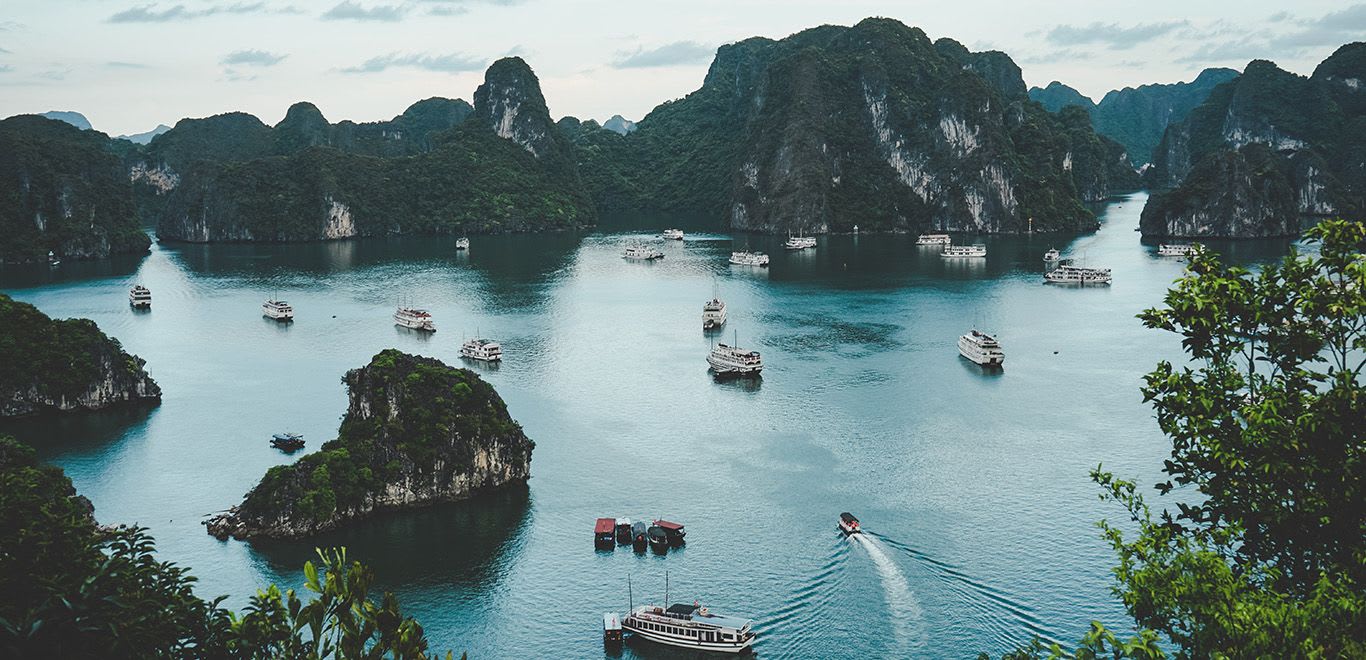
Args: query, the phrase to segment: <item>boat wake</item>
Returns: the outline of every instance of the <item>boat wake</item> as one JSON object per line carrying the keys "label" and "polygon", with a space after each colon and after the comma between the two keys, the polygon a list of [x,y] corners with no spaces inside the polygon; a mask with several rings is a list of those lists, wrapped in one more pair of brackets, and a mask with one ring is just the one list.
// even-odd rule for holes
{"label": "boat wake", "polygon": [[[781,638],[783,644],[778,650],[780,655],[791,657],[812,657],[817,654],[822,640],[826,640],[834,631],[812,623],[826,620],[826,615],[834,610],[837,597],[842,590],[845,572],[841,569],[848,556],[848,544],[833,544],[825,562],[811,579],[795,591],[785,605],[762,620],[756,627],[756,631],[768,636],[766,644]],[[769,631],[782,631],[776,635],[768,635]]]}
{"label": "boat wake", "polygon": [[1057,637],[1033,612],[1029,607],[1018,602],[994,588],[969,576],[957,567],[938,560],[900,542],[882,537],[877,537],[889,546],[906,554],[930,569],[930,573],[943,582],[969,607],[977,612],[983,625],[1002,648],[1015,648],[1029,643],[1032,637],[1037,637],[1047,643],[1061,643]]}
{"label": "boat wake", "polygon": [[909,583],[897,563],[882,548],[877,539],[865,533],[851,534],[849,537],[862,546],[874,563],[882,579],[889,610],[892,616],[893,630],[899,650],[905,651],[911,642],[911,624],[921,618],[920,607],[909,587]]}

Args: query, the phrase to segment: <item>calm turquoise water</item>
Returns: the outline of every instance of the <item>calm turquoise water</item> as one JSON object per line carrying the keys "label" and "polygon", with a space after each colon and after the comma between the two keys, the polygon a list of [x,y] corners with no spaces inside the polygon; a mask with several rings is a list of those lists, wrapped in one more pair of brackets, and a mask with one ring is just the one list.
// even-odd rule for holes
{"label": "calm turquoise water", "polygon": [[[1143,199],[1139,196],[1107,205],[1099,233],[1062,241],[1056,237],[990,238],[986,263],[949,265],[905,236],[822,237],[818,251],[786,255],[775,238],[747,239],[774,256],[768,271],[727,266],[731,236],[693,232],[685,243],[660,244],[668,257],[654,264],[627,263],[619,255],[632,230],[576,235],[475,237],[469,254],[453,253],[448,240],[411,239],[280,246],[160,246],[144,259],[0,271],[0,288],[56,317],[89,317],[146,361],[166,395],[160,408],[9,423],[2,429],[35,443],[94,503],[100,521],[150,526],[163,558],[192,567],[204,596],[231,594],[234,607],[270,581],[297,586],[313,545],[346,544],[426,627],[435,645],[481,657],[595,657],[601,655],[601,613],[627,608],[629,574],[636,602],[662,600],[667,570],[672,597],[756,619],[761,657],[966,657],[1005,650],[1036,635],[1061,641],[1078,639],[1093,618],[1123,628],[1127,618],[1109,591],[1112,556],[1093,523],[1123,512],[1099,502],[1087,471],[1097,464],[1152,484],[1169,449],[1138,392],[1142,374],[1179,351],[1176,338],[1142,328],[1133,315],[1158,302],[1182,263],[1157,257],[1134,230]],[[496,371],[478,367],[537,443],[528,490],[383,517],[307,543],[222,543],[205,534],[200,519],[237,502],[270,466],[292,460],[267,446],[274,431],[302,431],[313,448],[334,434],[346,404],[341,375],[388,346],[457,363],[460,340],[477,332],[502,340],[507,358]],[[761,384],[717,383],[707,376],[699,313],[714,290],[731,306],[725,337],[762,350],[766,367]],[[594,551],[590,532],[596,516],[667,517],[687,524],[689,545],[666,556]],[[1041,285],[1042,253],[1055,243],[1066,255],[1115,269],[1110,288],[1070,289]],[[956,355],[956,337],[974,325],[998,333],[1008,356],[1003,373],[985,373]],[[401,297],[432,309],[439,331],[430,338],[395,329],[389,317]],[[1255,265],[1286,253],[1286,240],[1216,245],[1236,261]],[[276,292],[294,304],[299,320],[285,327],[260,318],[260,301]],[[834,523],[843,510],[856,512],[870,534],[860,541],[842,538]],[[132,313],[125,292],[138,281],[154,291],[152,312]],[[626,657],[693,657],[643,643],[627,645]]]}

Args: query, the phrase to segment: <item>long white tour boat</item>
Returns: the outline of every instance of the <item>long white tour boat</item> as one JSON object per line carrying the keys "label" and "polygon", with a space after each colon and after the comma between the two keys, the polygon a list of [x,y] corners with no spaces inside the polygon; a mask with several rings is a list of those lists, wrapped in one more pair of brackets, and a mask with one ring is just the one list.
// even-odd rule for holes
{"label": "long white tour boat", "polygon": [[129,305],[135,308],[150,308],[152,300],[150,290],[146,287],[139,284],[131,288],[129,294]]}
{"label": "long white tour boat", "polygon": [[436,332],[432,316],[429,311],[423,309],[400,306],[393,315],[395,324],[406,328],[428,332]]}
{"label": "long white tour boat", "polygon": [[951,236],[947,234],[922,234],[917,238],[916,245],[921,246],[950,245],[952,241]]}
{"label": "long white tour boat", "polygon": [[720,614],[695,604],[673,604],[666,608],[650,605],[642,605],[631,610],[619,623],[624,631],[654,642],[691,649],[729,653],[738,653],[749,648],[755,642],[755,634],[752,629],[753,620]]}
{"label": "long white tour boat", "polygon": [[727,308],[726,303],[718,298],[714,298],[704,304],[702,316],[704,330],[711,330],[719,328],[726,323],[727,315]]}
{"label": "long white tour boat", "polygon": [[272,298],[264,302],[262,306],[263,316],[282,321],[292,321],[294,316],[294,311],[291,305],[285,301]]}
{"label": "long white tour boat", "polygon": [[770,259],[768,255],[761,252],[742,251],[732,252],[729,261],[732,264],[745,266],[768,267]]}
{"label": "long white tour boat", "polygon": [[1194,251],[1195,247],[1193,244],[1164,244],[1159,244],[1157,255],[1165,257],[1187,257]]}
{"label": "long white tour boat", "polygon": [[473,338],[464,342],[461,348],[461,357],[469,359],[490,362],[497,362],[502,360],[502,352],[500,344],[492,340],[477,338]]}
{"label": "long white tour boat", "polygon": [[998,341],[992,336],[974,329],[968,333],[961,336],[958,341],[959,352],[962,356],[975,363],[982,366],[999,366],[1003,364],[1004,354]]}
{"label": "long white tour boat", "polygon": [[815,237],[808,237],[799,234],[797,237],[789,236],[784,245],[785,249],[792,251],[798,251],[808,249],[813,249],[817,247],[817,241]]}
{"label": "long white tour boat", "polygon": [[974,244],[970,245],[945,245],[941,256],[944,258],[985,258],[987,254],[987,247],[983,244]]}
{"label": "long white tour boat", "polygon": [[736,346],[719,343],[712,348],[707,360],[713,372],[719,377],[735,377],[756,376],[760,375],[763,367],[761,356],[758,351],[743,349]]}
{"label": "long white tour boat", "polygon": [[1109,285],[1111,281],[1111,270],[1107,268],[1093,268],[1076,266],[1068,264],[1064,264],[1044,274],[1046,283],[1089,285],[1093,284],[1100,285]]}
{"label": "long white tour boat", "polygon": [[662,259],[665,255],[661,252],[649,248],[643,245],[638,244],[628,246],[623,253],[623,258],[630,260],[641,260],[648,261],[658,259]]}
{"label": "long white tour boat", "polygon": [[680,229],[674,228],[670,228],[663,231],[662,235],[665,240],[675,240],[680,241],[684,240],[684,232]]}

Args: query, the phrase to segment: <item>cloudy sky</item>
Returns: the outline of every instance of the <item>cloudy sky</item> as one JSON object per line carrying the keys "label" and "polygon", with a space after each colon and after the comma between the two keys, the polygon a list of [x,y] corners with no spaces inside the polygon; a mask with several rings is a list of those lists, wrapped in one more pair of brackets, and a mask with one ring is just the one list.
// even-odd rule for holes
{"label": "cloudy sky", "polygon": [[522,55],[538,73],[553,115],[605,119],[616,112],[637,120],[660,102],[684,95],[699,86],[716,46],[756,35],[778,38],[817,24],[851,24],[866,16],[887,16],[924,29],[932,38],[950,36],[975,49],[1003,49],[1021,65],[1031,86],[1060,79],[1096,99],[1114,87],[1189,79],[1208,65],[1240,68],[1251,58],[1266,58],[1304,75],[1343,42],[1366,40],[1366,2],[1305,0],[1293,3],[1252,0],[1151,0],[1138,12],[1136,3],[1054,0],[1041,7],[1021,1],[943,1],[719,0],[626,3],[585,0],[2,0],[0,11],[0,116],[50,110],[77,110],[110,134],[138,132],[180,119],[242,109],[275,124],[294,100],[314,101],[331,121],[389,119],[417,99],[435,96],[470,98],[488,63],[505,54]]}

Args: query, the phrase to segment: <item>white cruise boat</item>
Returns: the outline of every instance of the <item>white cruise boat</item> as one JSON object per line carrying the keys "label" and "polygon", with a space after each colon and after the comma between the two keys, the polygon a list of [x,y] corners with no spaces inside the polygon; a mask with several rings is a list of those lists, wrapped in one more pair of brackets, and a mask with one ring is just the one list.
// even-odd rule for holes
{"label": "white cruise boat", "polygon": [[981,366],[999,366],[1003,364],[1004,354],[997,340],[991,336],[975,329],[959,337],[958,344],[959,352],[964,357]]}
{"label": "white cruise boat", "polygon": [[488,362],[497,362],[502,360],[502,351],[499,343],[486,339],[474,338],[464,342],[461,348],[461,357],[470,359]]}
{"label": "white cruise boat", "polygon": [[285,301],[272,298],[264,302],[262,306],[263,315],[276,320],[289,321],[293,320],[294,312],[291,306]]}
{"label": "white cruise boat", "polygon": [[623,258],[630,260],[643,260],[648,261],[658,259],[662,259],[665,255],[661,252],[649,248],[643,245],[638,244],[628,246],[623,254]]}
{"label": "white cruise boat", "polygon": [[1089,284],[1103,284],[1107,285],[1111,283],[1111,270],[1107,268],[1092,268],[1075,266],[1068,264],[1064,264],[1044,274],[1047,283],[1088,285]]}
{"label": "white cruise boat", "polygon": [[704,330],[711,330],[720,328],[726,322],[727,316],[727,308],[726,303],[718,298],[714,298],[704,304],[702,316]]}
{"label": "white cruise boat", "polygon": [[470,243],[469,239],[466,237],[461,237],[456,239],[455,244],[455,250],[465,250],[469,249]]}
{"label": "white cruise boat", "polygon": [[718,343],[712,349],[707,360],[713,372],[719,377],[735,376],[739,377],[760,375],[763,367],[759,351],[742,349],[735,346]]}
{"label": "white cruise boat", "polygon": [[984,244],[962,245],[958,246],[946,244],[941,255],[944,258],[985,258],[987,254],[987,249]]}
{"label": "white cruise boat", "polygon": [[795,251],[809,249],[813,249],[817,247],[817,241],[815,237],[807,237],[803,235],[795,237],[789,236],[784,245],[785,249]]}
{"label": "white cruise boat", "polygon": [[1195,246],[1191,244],[1164,244],[1159,244],[1157,255],[1165,257],[1188,257],[1193,251]]}
{"label": "white cruise boat", "polygon": [[393,315],[395,324],[406,328],[429,332],[436,332],[432,316],[428,310],[409,307],[400,306]]}
{"label": "white cruise boat", "polygon": [[1061,259],[1060,252],[1054,248],[1050,248],[1045,254],[1043,258],[1045,263],[1058,263]]}
{"label": "white cruise boat", "polygon": [[150,290],[146,287],[139,284],[131,288],[129,294],[129,305],[135,308],[150,308],[152,300]]}
{"label": "white cruise boat", "polygon": [[686,648],[717,652],[738,653],[749,648],[755,642],[755,634],[752,630],[752,620],[715,613],[696,604],[675,604],[666,608],[649,605],[642,605],[631,610],[621,621],[621,627],[625,631],[654,642]]}
{"label": "white cruise boat", "polygon": [[943,245],[950,245],[952,241],[951,236],[944,234],[922,234],[917,238],[916,245],[922,246]]}
{"label": "white cruise boat", "polygon": [[684,240],[684,233],[681,229],[671,228],[663,231],[662,237],[667,240],[676,240],[680,241]]}
{"label": "white cruise boat", "polygon": [[737,265],[763,267],[767,267],[770,261],[769,256],[761,252],[741,251],[731,253],[729,263]]}

